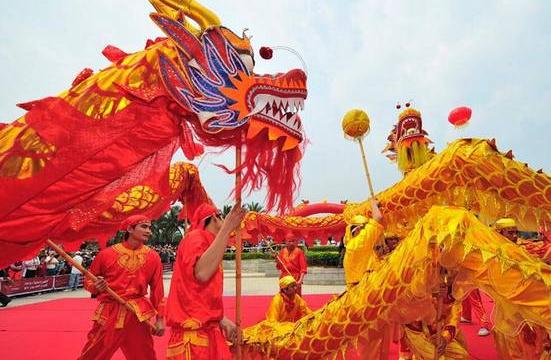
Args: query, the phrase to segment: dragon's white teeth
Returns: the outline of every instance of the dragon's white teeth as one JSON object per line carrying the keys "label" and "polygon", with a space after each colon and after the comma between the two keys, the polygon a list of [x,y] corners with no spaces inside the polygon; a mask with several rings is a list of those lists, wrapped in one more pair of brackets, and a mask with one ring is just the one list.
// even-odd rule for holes
{"label": "dragon's white teeth", "polygon": [[258,97],[255,102],[255,107],[249,114],[249,116],[265,110],[267,107],[267,102],[268,100],[264,97]]}
{"label": "dragon's white teeth", "polygon": [[255,106],[249,115],[253,115],[257,113],[261,113],[286,127],[298,132],[302,131],[302,127],[300,119],[297,114],[301,110],[304,108],[304,99],[300,98],[283,98],[266,94],[255,96]]}
{"label": "dragon's white teeth", "polygon": [[297,126],[296,128],[298,118],[296,113],[295,113],[286,121],[286,125],[292,128],[297,129]]}
{"label": "dragon's white teeth", "polygon": [[275,107],[276,108],[286,112],[295,112],[303,109],[304,105],[304,99],[300,98],[282,98],[271,95],[264,94],[258,95],[255,99],[255,107],[265,105],[266,103],[270,104],[271,108]]}
{"label": "dragon's white teeth", "polygon": [[272,106],[272,114],[275,116],[279,111],[279,103],[278,105],[276,101],[273,101]]}
{"label": "dragon's white teeth", "polygon": [[249,114],[249,116],[256,114],[260,112],[265,109],[265,106],[263,106],[260,104],[256,106]]}

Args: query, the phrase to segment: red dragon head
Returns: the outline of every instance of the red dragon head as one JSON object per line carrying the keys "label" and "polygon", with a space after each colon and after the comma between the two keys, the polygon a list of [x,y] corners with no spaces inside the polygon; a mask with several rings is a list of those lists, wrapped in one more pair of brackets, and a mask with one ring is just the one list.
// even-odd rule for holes
{"label": "red dragon head", "polygon": [[[260,188],[266,179],[268,186],[268,209],[276,206],[281,211],[290,207],[298,179],[298,163],[302,156],[301,144],[304,138],[302,124],[298,113],[303,107],[306,96],[306,74],[301,70],[295,69],[283,74],[269,75],[254,74],[254,54],[249,40],[244,33],[241,37],[219,24],[217,17],[197,4],[194,10],[186,7],[184,17],[180,12],[173,16],[161,7],[170,0],[152,1],[158,10],[164,10],[162,14],[151,14],[152,18],[174,43],[178,54],[177,58],[171,58],[159,53],[161,78],[167,91],[189,118],[195,137],[208,146],[244,146],[243,175],[244,184],[250,191]],[[200,146],[184,146],[184,151],[190,159],[201,152]],[[201,26],[201,30],[194,29],[189,22],[189,17]],[[188,138],[193,145],[193,136],[188,129]]]}

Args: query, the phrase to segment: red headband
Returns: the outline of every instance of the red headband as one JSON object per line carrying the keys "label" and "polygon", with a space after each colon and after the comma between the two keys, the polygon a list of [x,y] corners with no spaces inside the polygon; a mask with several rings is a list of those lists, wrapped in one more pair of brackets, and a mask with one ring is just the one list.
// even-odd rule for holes
{"label": "red headband", "polygon": [[146,222],[149,222],[150,220],[149,218],[143,215],[135,215],[129,217],[122,222],[121,226],[121,230],[126,231],[127,231],[128,227],[137,225],[138,224]]}
{"label": "red headband", "polygon": [[208,203],[203,203],[196,209],[191,219],[191,231],[199,228],[204,229],[204,222],[207,218],[212,216],[217,213],[217,208],[212,205]]}

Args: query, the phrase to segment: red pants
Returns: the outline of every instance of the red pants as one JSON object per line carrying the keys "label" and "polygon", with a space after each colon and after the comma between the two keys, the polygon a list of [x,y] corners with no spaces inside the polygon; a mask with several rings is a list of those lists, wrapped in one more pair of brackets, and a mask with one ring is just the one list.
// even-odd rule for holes
{"label": "red pants", "polygon": [[208,327],[195,330],[190,330],[179,327],[171,327],[171,335],[168,346],[166,357],[167,360],[231,360],[232,356],[223,334],[218,324]]}
{"label": "red pants", "polygon": [[475,289],[463,300],[462,305],[462,317],[470,321],[472,320],[471,311],[473,311],[480,325],[480,327],[484,327],[489,329],[490,325],[484,308],[482,302],[482,301],[479,289]]}
{"label": "red pants", "polygon": [[156,360],[156,356],[150,326],[144,322],[139,322],[135,314],[133,314],[125,309],[120,312],[115,310],[111,311],[108,318],[104,321],[95,321],[93,327],[88,335],[88,340],[83,349],[79,360],[109,360],[120,347],[127,360]]}

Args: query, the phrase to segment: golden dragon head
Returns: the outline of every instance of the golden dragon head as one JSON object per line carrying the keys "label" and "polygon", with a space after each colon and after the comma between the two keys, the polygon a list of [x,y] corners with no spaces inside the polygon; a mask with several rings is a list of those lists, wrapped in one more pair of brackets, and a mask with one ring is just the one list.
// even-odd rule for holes
{"label": "golden dragon head", "polygon": [[[400,170],[404,175],[428,161],[434,155],[434,150],[428,148],[429,144],[433,142],[428,138],[428,133],[422,128],[422,119],[420,111],[410,107],[410,103],[406,103],[406,108],[398,115],[398,121],[387,138],[389,142],[383,151],[390,160],[396,161]],[[401,105],[397,105],[397,109],[401,109]]]}

